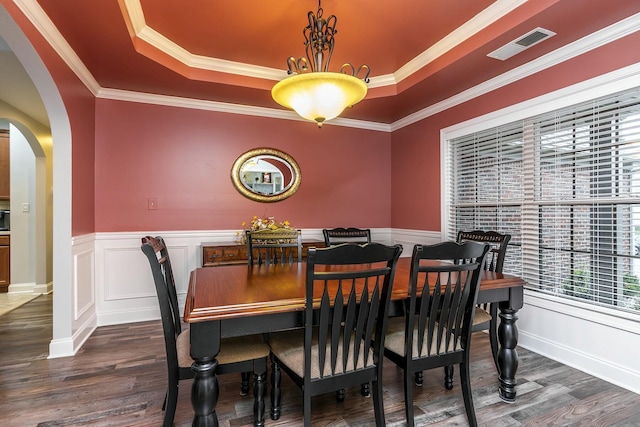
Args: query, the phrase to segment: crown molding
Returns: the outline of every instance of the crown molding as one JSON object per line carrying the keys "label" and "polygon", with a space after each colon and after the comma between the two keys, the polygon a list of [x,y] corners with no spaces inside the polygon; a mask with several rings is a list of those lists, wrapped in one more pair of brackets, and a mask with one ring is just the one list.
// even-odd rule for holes
{"label": "crown molding", "polygon": [[[133,36],[147,43],[167,55],[189,67],[218,72],[277,81],[281,80],[288,75],[283,70],[203,56],[193,54],[147,25],[140,0],[124,0],[125,18],[129,21],[134,32]],[[497,0],[490,6],[456,29],[434,45],[411,60],[392,74],[370,79],[373,83],[371,87],[378,87],[388,85],[395,85],[438,58],[480,31],[492,24],[526,2],[528,0]]]}
{"label": "crown molding", "polygon": [[[263,79],[277,81],[281,80],[287,76],[286,70],[280,69],[276,69],[232,61],[193,54],[150,27],[146,26],[134,35],[134,36],[190,68],[195,68],[203,70],[243,76]],[[137,22],[134,27],[138,26]]]}
{"label": "crown molding", "polygon": [[628,90],[637,87],[640,80],[640,63],[636,63],[584,81],[539,96],[465,121],[441,129],[442,140],[447,140],[487,129],[541,114],[591,100],[617,92]]}
{"label": "crown molding", "polygon": [[409,77],[422,68],[426,66],[479,32],[503,17],[518,7],[527,2],[527,0],[498,0],[468,21],[450,33],[442,39],[398,69],[393,75],[397,83]]}
{"label": "crown molding", "polygon": [[16,5],[57,53],[95,97],[101,87],[92,75],[40,6],[36,0],[13,0]]}
{"label": "crown molding", "polygon": [[[96,96],[97,98],[140,103],[219,112],[252,116],[308,122],[292,111],[262,107],[250,106],[180,97],[136,92],[117,89],[101,88]],[[390,125],[381,123],[344,118],[336,118],[324,124],[339,126],[357,128],[385,132],[391,132]]]}
{"label": "crown molding", "polygon": [[484,82],[447,99],[432,105],[409,115],[391,124],[391,132],[412,124],[473,99],[542,71],[631,34],[640,30],[640,12],[565,46],[560,48],[523,65]]}
{"label": "crown molding", "polygon": [[[325,124],[388,132],[392,132],[495,90],[631,34],[640,30],[640,12],[539,58],[442,101],[427,107],[389,124],[342,118],[337,118]],[[305,121],[293,112],[275,109],[159,95],[142,93],[101,87],[35,0],[14,0],[14,2],[71,69],[92,93],[99,98],[173,106],[280,119]],[[464,25],[467,36],[472,32],[486,27],[491,19],[497,19],[527,0],[498,0],[489,8],[491,13],[479,18],[475,17]],[[392,75],[372,77],[371,88],[391,84],[404,76],[409,75],[439,54],[434,48],[424,52]],[[444,52],[447,46],[451,46],[461,42],[462,33],[456,30],[438,43],[438,51]],[[145,24],[141,10],[132,14],[132,21],[138,25]],[[127,5],[140,5],[139,0],[126,0]],[[264,67],[270,74],[270,69]]]}
{"label": "crown molding", "polygon": [[277,81],[281,80],[287,76],[285,70],[265,67],[193,54],[146,24],[144,13],[140,0],[124,0],[125,20],[128,20],[133,31],[132,36],[141,40],[190,68],[196,68],[204,70]]}

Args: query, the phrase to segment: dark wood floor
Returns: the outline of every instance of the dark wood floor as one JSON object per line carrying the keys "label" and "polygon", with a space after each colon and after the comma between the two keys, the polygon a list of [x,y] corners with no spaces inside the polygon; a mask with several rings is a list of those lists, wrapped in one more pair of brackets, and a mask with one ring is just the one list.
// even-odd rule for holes
{"label": "dark wood floor", "polygon": [[[13,427],[92,426],[161,426],[163,417],[161,408],[165,390],[165,362],[161,323],[157,321],[98,328],[74,358],[46,359],[51,338],[51,296],[42,296],[0,318],[0,425]],[[478,333],[474,335],[472,365],[474,400],[479,426],[640,426],[640,396],[523,349],[519,349],[518,398],[515,404],[504,403],[497,398],[497,378],[488,349],[486,334]],[[442,370],[426,372],[424,387],[415,389],[416,426],[467,426],[459,385],[449,392],[441,385]],[[313,399],[314,426],[368,426],[373,424],[372,400],[359,396],[359,389],[347,390],[347,400],[338,404],[331,393]],[[220,376],[220,396],[218,407],[220,426],[250,426],[252,422],[252,397],[239,397],[239,375]],[[385,366],[385,409],[387,426],[405,425],[401,372],[390,363]],[[301,393],[283,376],[283,414],[278,423],[267,419],[267,426],[283,426],[300,425]],[[180,392],[175,426],[191,425],[190,382],[185,382]]]}

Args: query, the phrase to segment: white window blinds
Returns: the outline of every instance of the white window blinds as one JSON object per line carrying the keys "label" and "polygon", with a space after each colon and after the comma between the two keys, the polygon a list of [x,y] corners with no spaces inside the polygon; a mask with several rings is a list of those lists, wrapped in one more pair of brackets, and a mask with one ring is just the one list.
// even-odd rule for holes
{"label": "white window blinds", "polygon": [[507,252],[504,270],[522,276],[532,288],[564,297],[623,310],[640,312],[640,88],[638,88],[448,141],[447,160],[449,211],[447,234],[453,240],[458,230],[485,229],[511,234],[512,240]]}

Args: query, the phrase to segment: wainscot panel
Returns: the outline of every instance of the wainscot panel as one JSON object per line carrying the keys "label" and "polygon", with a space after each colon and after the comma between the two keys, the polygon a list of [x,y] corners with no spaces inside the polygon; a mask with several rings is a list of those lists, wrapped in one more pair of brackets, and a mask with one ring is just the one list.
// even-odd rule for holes
{"label": "wainscot panel", "polygon": [[608,313],[604,310],[585,304],[563,300],[537,292],[525,290],[525,304],[518,314],[519,345],[530,350],[637,393],[640,393],[640,368],[637,362],[637,350],[640,346],[640,323],[635,315],[626,317],[620,313]]}

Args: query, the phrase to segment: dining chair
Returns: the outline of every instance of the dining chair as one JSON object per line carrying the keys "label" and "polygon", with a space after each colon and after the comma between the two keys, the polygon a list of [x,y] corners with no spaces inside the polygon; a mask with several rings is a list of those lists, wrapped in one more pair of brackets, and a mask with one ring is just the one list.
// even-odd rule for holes
{"label": "dining chair", "polygon": [[344,243],[371,243],[371,234],[370,229],[363,229],[351,227],[345,228],[339,227],[341,228],[323,229],[325,245],[327,247]]}
{"label": "dining chair", "polygon": [[280,263],[282,264],[287,263],[300,262],[302,259],[302,239],[300,230],[277,228],[279,229],[250,230],[246,230],[246,239],[249,265],[255,265]]}
{"label": "dining chair", "polygon": [[[473,241],[489,244],[490,248],[483,269],[495,272],[502,273],[506,252],[511,236],[510,234],[503,234],[493,231],[473,230],[475,231],[458,231],[456,242]],[[476,311],[472,328],[472,332],[476,332],[485,330],[489,331],[490,346],[497,372],[500,372],[498,361],[498,340],[497,336],[498,316],[498,308],[497,304],[478,304]],[[445,373],[444,386],[449,390],[453,388],[453,367],[445,367]],[[419,372],[416,376],[416,383],[419,383],[421,374]]]}
{"label": "dining chair", "polygon": [[[162,408],[165,412],[163,427],[173,426],[177,404],[179,381],[195,377],[191,368],[193,361],[190,355],[190,335],[188,329],[183,330],[178,306],[176,289],[168,251],[162,237],[145,236],[142,240],[141,249],[149,261],[159,303],[164,335],[168,374],[168,388]],[[264,393],[266,386],[267,359],[270,350],[261,336],[223,339],[220,346],[220,352],[217,357],[218,364],[216,374],[235,373],[247,371],[254,371],[254,426],[264,426]]]}
{"label": "dining chair", "polygon": [[[341,245],[318,249],[310,247],[307,260],[304,320],[304,329],[272,334],[269,340],[272,365],[272,420],[280,418],[280,390],[281,370],[285,371],[297,386],[301,388],[303,396],[303,425],[309,427],[311,423],[311,397],[372,381],[375,421],[377,426],[384,426],[384,414],[382,380],[382,352],[393,280],[398,259],[402,249],[401,245],[389,246],[377,243],[360,245],[347,243]],[[383,339],[373,340],[374,335]]]}
{"label": "dining chair", "polygon": [[[347,228],[341,227],[328,229],[323,229],[323,232],[325,247],[333,246],[345,243],[357,243],[362,244],[367,243],[371,243],[371,234],[370,229],[363,229],[351,227]],[[368,383],[363,383],[361,386],[361,395],[365,397],[370,397],[370,388]],[[336,400],[342,403],[345,399],[345,389],[336,390]]]}
{"label": "dining chair", "polygon": [[[248,265],[256,265],[282,264],[298,262],[302,262],[302,245],[301,230],[286,228],[278,228],[274,229],[246,230],[246,239],[248,259]],[[241,392],[248,392],[250,372],[241,372]]]}
{"label": "dining chair", "polygon": [[[371,234],[370,229],[363,229],[352,227],[347,228],[341,227],[330,229],[323,229],[323,234],[325,243],[325,247],[327,247],[344,243],[371,243]],[[370,397],[370,390],[368,382],[361,385],[361,395],[365,397]],[[339,402],[343,402],[345,398],[345,390],[341,389],[336,392],[336,400]]]}
{"label": "dining chair", "polygon": [[471,332],[483,264],[490,246],[475,242],[445,242],[429,246],[416,245],[413,250],[410,272],[409,292],[404,316],[390,318],[384,346],[384,356],[403,369],[405,410],[408,427],[414,426],[413,396],[411,379],[416,372],[456,364],[460,366],[461,385],[467,418],[471,426],[477,426],[472,396],[469,367]]}

